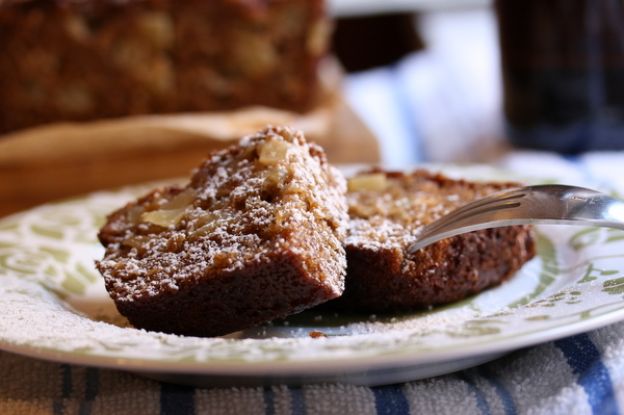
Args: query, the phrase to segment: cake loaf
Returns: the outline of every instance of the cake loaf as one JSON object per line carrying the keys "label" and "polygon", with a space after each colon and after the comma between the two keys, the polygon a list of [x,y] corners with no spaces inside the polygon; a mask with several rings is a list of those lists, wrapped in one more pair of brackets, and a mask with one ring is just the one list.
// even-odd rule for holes
{"label": "cake loaf", "polygon": [[513,183],[484,183],[453,179],[421,170],[408,174],[376,170],[358,175],[349,180],[348,203],[350,222],[346,244],[348,268],[345,292],[340,299],[327,303],[333,307],[365,312],[407,311],[456,301],[500,283],[515,273],[521,266],[535,255],[534,240],[529,226],[515,226],[483,230],[460,235],[442,240],[412,254],[406,252],[419,229],[466,203],[504,189],[519,186]]}
{"label": "cake loaf", "polygon": [[339,296],[343,292],[346,262],[342,241],[346,233],[347,215],[345,196],[346,184],[342,175],[328,164],[321,148],[305,142],[303,135],[284,128],[270,128],[227,149],[212,154],[195,172],[188,186],[159,189],[111,214],[98,236],[105,247],[105,257],[96,264],[105,279],[106,288],[120,311],[135,327],[175,334],[202,336],[218,336],[292,314]]}
{"label": "cake loaf", "polygon": [[319,95],[318,64],[328,44],[329,26],[324,13],[323,0],[89,0],[0,0],[0,49],[3,55],[0,70],[0,133],[56,121],[81,121],[138,114],[225,110],[253,105],[261,105],[302,112],[314,107]]}

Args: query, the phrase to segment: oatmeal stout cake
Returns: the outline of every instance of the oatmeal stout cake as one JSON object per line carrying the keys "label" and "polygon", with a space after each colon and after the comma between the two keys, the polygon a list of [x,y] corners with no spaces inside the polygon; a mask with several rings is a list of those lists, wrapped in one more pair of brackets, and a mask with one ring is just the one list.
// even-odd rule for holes
{"label": "oatmeal stout cake", "polygon": [[239,145],[214,153],[197,169],[188,185],[157,190],[111,214],[98,236],[106,248],[105,257],[96,265],[105,278],[105,284],[119,311],[136,327],[176,334],[203,336],[221,335],[294,313],[339,296],[343,292],[346,269],[345,253],[341,243],[345,235],[347,220],[345,196],[346,184],[339,172],[329,166],[321,149],[305,142],[303,135],[284,128],[270,128],[241,141]]}
{"label": "oatmeal stout cake", "polygon": [[348,200],[350,223],[346,245],[348,267],[345,294],[331,305],[367,312],[404,311],[453,302],[497,284],[508,278],[535,254],[534,242],[530,229],[525,225],[485,230],[461,235],[440,241],[413,254],[408,254],[407,249],[418,229],[470,201],[504,189],[517,186],[510,183],[482,183],[457,180],[419,170],[410,174],[375,171],[355,176],[349,180]]}
{"label": "oatmeal stout cake", "polygon": [[0,133],[45,123],[66,120],[80,121],[137,114],[225,110],[251,105],[263,105],[302,112],[314,106],[318,100],[319,87],[317,71],[320,58],[325,55],[330,31],[322,0],[0,0],[0,48],[2,55],[0,70]]}

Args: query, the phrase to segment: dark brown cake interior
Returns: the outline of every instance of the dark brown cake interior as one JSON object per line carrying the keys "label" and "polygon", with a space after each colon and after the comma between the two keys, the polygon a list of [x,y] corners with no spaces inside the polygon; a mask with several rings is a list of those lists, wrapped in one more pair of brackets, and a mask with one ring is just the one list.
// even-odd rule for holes
{"label": "dark brown cake interior", "polygon": [[516,226],[478,231],[443,240],[413,254],[408,254],[407,249],[421,228],[453,210],[473,200],[507,188],[518,186],[514,183],[483,183],[451,179],[442,175],[419,171],[409,174],[377,171],[357,175],[349,180],[348,200],[350,223],[346,244],[348,267],[345,294],[338,300],[331,302],[331,306],[363,312],[404,311],[453,302],[479,292],[508,278],[536,253],[530,227]]}
{"label": "dark brown cake interior", "polygon": [[180,189],[173,187],[156,191],[112,214],[100,233],[100,239],[107,249],[104,259],[97,266],[104,276],[107,288],[118,308],[137,327],[174,333],[210,336],[223,334],[297,312],[341,295],[346,265],[342,244],[346,225],[345,184],[340,174],[328,165],[320,148],[306,143],[302,135],[283,128],[272,128],[242,141],[239,145],[214,154],[195,172],[189,185]]}

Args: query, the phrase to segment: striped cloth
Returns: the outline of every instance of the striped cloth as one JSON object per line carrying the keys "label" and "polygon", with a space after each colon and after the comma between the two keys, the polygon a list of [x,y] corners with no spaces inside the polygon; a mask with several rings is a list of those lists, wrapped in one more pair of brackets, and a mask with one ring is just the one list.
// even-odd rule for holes
{"label": "striped cloth", "polygon": [[0,352],[0,415],[65,414],[147,414],[177,415],[194,414],[277,414],[338,414],[342,415],[393,414],[617,414],[624,400],[624,322],[609,327],[513,353],[496,361],[456,374],[402,384],[377,387],[367,387],[344,384],[327,384],[296,387],[283,385],[262,387],[201,389],[155,382],[122,372],[78,367],[41,361]]}

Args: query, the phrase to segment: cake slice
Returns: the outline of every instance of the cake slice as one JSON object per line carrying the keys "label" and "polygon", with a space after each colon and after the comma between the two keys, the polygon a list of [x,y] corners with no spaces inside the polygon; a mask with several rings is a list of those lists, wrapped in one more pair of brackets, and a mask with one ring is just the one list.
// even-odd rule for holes
{"label": "cake slice", "polygon": [[98,236],[106,248],[105,257],[96,264],[105,279],[106,287],[121,314],[125,315],[134,326],[149,330],[196,336],[215,336],[225,334],[298,312],[342,295],[346,270],[345,252],[342,246],[348,220],[345,200],[346,184],[340,173],[328,165],[322,149],[306,142],[302,134],[285,128],[270,128],[242,140],[240,144],[212,154],[194,173],[188,186],[159,189],[111,214]]}
{"label": "cake slice", "polygon": [[320,65],[327,52],[331,28],[322,0],[0,0],[0,49],[3,55],[0,70],[0,133],[61,121],[82,121],[145,114],[221,111],[259,105],[306,113],[317,106],[322,98]]}
{"label": "cake slice", "polygon": [[456,301],[500,283],[515,273],[521,266],[535,255],[534,242],[530,228],[526,226],[516,226],[484,230],[461,235],[440,241],[412,254],[407,254],[407,248],[414,240],[420,228],[459,207],[471,201],[501,190],[518,186],[513,183],[483,183],[451,179],[442,175],[419,171],[409,174],[377,170],[357,175],[349,180],[348,204],[350,221],[346,243],[348,270],[345,293],[330,305],[365,312],[407,311]]}

